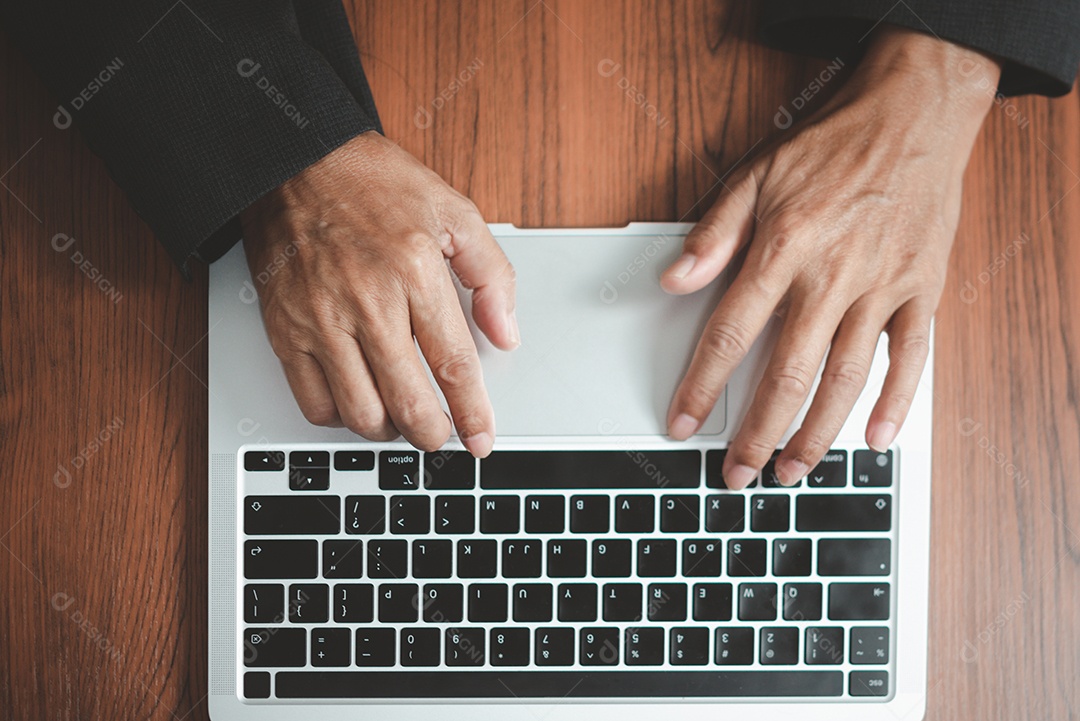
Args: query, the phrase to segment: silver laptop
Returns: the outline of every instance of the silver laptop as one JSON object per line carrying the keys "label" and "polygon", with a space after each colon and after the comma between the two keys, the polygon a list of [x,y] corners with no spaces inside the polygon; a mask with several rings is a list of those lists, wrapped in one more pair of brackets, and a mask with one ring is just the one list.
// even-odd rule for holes
{"label": "silver laptop", "polygon": [[518,272],[518,317],[524,344],[511,354],[498,351],[474,330],[500,435],[491,457],[476,462],[454,437],[439,453],[420,453],[404,442],[370,443],[345,430],[312,427],[302,418],[264,333],[257,298],[240,246],[212,266],[210,309],[210,457],[209,700],[214,721],[253,719],[455,719],[652,721],[672,713],[687,721],[731,718],[829,720],[921,719],[925,708],[931,447],[931,358],[904,428],[887,454],[867,449],[863,430],[887,368],[886,341],[879,343],[870,381],[833,448],[796,488],[779,488],[770,464],[748,490],[727,490],[720,474],[723,455],[753,395],[775,328],[766,332],[733,378],[699,435],[680,443],[665,437],[666,408],[727,278],[691,296],[671,297],[659,288],[658,275],[678,254],[689,224],[639,223],[616,229],[521,230],[505,224],[491,227]]}

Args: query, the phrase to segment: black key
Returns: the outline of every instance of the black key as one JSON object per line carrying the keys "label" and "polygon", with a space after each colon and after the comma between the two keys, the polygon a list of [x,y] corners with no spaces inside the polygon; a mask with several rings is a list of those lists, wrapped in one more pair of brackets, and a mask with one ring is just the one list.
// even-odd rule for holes
{"label": "black key", "polygon": [[660,523],[661,531],[667,533],[697,533],[700,529],[700,498],[695,495],[666,495],[661,498],[660,511]]}
{"label": "black key", "polygon": [[244,665],[248,667],[303,667],[306,662],[307,631],[303,628],[275,627],[273,628],[247,628],[244,632]]}
{"label": "black key", "polygon": [[339,584],[334,587],[332,601],[332,609],[334,621],[340,623],[370,623],[374,621],[374,586],[370,584]]}
{"label": "black key", "polygon": [[597,617],[597,585],[589,583],[580,584],[562,584],[557,587],[557,608],[559,621],[595,621]]}
{"label": "black key", "polygon": [[381,451],[379,455],[379,486],[380,490],[397,491],[404,491],[417,490],[419,486],[419,453],[415,451]]}
{"label": "black key", "polygon": [[763,665],[793,665],[798,662],[799,654],[799,629],[792,627],[764,627],[760,629],[759,662]]}
{"label": "black key", "polygon": [[405,583],[380,584],[377,591],[378,599],[378,618],[381,623],[414,623],[418,621],[420,602],[418,597],[419,591],[417,584]]}
{"label": "black key", "polygon": [[423,608],[423,621],[431,623],[460,623],[464,617],[463,586],[459,584],[428,584],[424,586],[422,598]]}
{"label": "black key", "polygon": [[755,495],[751,497],[751,530],[757,532],[785,532],[789,530],[790,524],[790,497],[786,495],[774,494],[767,495]]}
{"label": "black key", "polygon": [[424,466],[423,485],[426,490],[470,490],[475,488],[476,478],[476,465],[475,458],[469,453],[465,451],[440,451],[433,453],[425,453],[424,458]]}
{"label": "black key", "polygon": [[889,575],[891,566],[891,540],[886,539],[821,539],[818,543],[818,574],[825,576],[868,576]]}
{"label": "black key", "polygon": [[844,629],[837,627],[807,627],[805,634],[805,643],[804,660],[807,665],[837,665],[843,663],[844,657]]}
{"label": "black key", "polygon": [[[782,487],[779,477],[775,469],[775,463],[779,455],[779,451],[775,451],[772,455],[770,459],[764,466],[761,473],[762,488],[778,488]],[[800,487],[802,484],[802,478],[795,483],[791,487]]]}
{"label": "black key", "polygon": [[880,453],[870,450],[855,450],[853,460],[853,469],[852,486],[857,487],[888,487],[892,485],[892,451],[888,450],[884,453]]}
{"label": "black key", "polygon": [[483,534],[495,534],[518,533],[520,529],[520,519],[519,498],[515,496],[483,496],[480,500],[480,529]]}
{"label": "black key", "polygon": [[330,464],[330,455],[328,451],[294,451],[289,453],[289,461],[290,469],[295,468],[329,468]]}
{"label": "black key", "polygon": [[492,666],[525,666],[529,664],[530,652],[530,630],[526,628],[492,628],[490,634],[490,646],[489,659]]}
{"label": "black key", "polygon": [[249,495],[244,500],[244,532],[248,535],[301,534],[310,535],[325,533],[337,533],[341,528],[341,498],[336,495]]}
{"label": "black key", "polygon": [[329,489],[329,468],[290,467],[289,474],[289,489],[295,491],[324,491]]}
{"label": "black key", "polygon": [[445,637],[445,657],[447,666],[484,666],[486,655],[486,635],[483,628],[451,628],[446,630]]}
{"label": "black key", "polygon": [[631,573],[631,541],[626,539],[599,539],[592,542],[592,576],[597,577],[629,577]]}
{"label": "black key", "polygon": [[412,575],[416,578],[447,578],[451,577],[453,548],[451,540],[432,540],[416,540],[412,542]]}
{"label": "black key", "polygon": [[683,552],[682,567],[684,576],[693,577],[712,577],[719,576],[721,572],[721,552],[722,544],[719,540],[699,539],[688,539],[683,541]]}
{"label": "black key", "polygon": [[728,494],[724,495],[711,495],[706,497],[705,506],[705,530],[712,533],[740,533],[744,531],[745,523],[745,502],[743,494]]}
{"label": "black key", "polygon": [[375,455],[373,451],[366,451],[358,450],[356,451],[336,451],[334,454],[334,469],[338,471],[370,471],[374,469],[375,459]]}
{"label": "black key", "polygon": [[587,627],[580,630],[580,646],[579,663],[585,666],[608,665],[617,665],[620,657],[619,638],[619,628],[610,628]]}
{"label": "black key", "polygon": [[647,617],[649,621],[685,621],[687,616],[687,586],[682,583],[649,584],[647,594]]}
{"label": "black key", "polygon": [[513,589],[513,620],[517,622],[551,622],[553,615],[553,589],[551,584],[541,583],[533,584],[516,584]]}
{"label": "black key", "polygon": [[[728,489],[722,475],[722,470],[726,449],[718,449],[706,451],[706,486],[710,488],[723,489]],[[756,478],[746,487],[752,488],[757,486],[758,482]]]}
{"label": "black key", "polygon": [[891,497],[886,495],[856,494],[813,494],[798,496],[796,503],[796,529],[801,531],[891,531]]}
{"label": "black key", "polygon": [[[715,632],[715,647],[714,662],[719,665],[749,665],[753,663],[754,655],[754,629],[750,627],[718,627]],[[764,695],[774,695],[771,691]]]}
{"label": "black key", "polygon": [[537,489],[548,490],[662,488],[697,488],[700,483],[700,452],[679,450],[617,451],[579,451],[562,450],[558,451],[495,451],[480,461],[481,487],[485,489]]}
{"label": "black key", "polygon": [[271,687],[271,676],[269,672],[245,672],[243,680],[244,698],[249,699],[264,699],[270,697]]}
{"label": "black key", "polygon": [[630,583],[621,583],[617,584],[604,584],[603,589],[603,621],[638,621],[642,619],[642,588],[640,584]]}
{"label": "black key", "polygon": [[581,578],[585,576],[586,570],[586,541],[579,539],[569,540],[548,540],[547,545],[547,576],[554,578]]}
{"label": "black key", "polygon": [[246,540],[244,546],[244,576],[249,579],[270,579],[315,578],[318,573],[317,557],[318,553],[318,543],[314,540]]}
{"label": "black key", "polygon": [[773,574],[777,576],[808,576],[811,572],[811,554],[812,542],[808,539],[775,539],[773,543]]}
{"label": "black key", "polygon": [[392,628],[359,628],[356,633],[356,665],[365,667],[380,666],[394,666],[396,658],[396,631]]}
{"label": "black key", "polygon": [[890,593],[890,583],[831,583],[829,589],[828,617],[832,620],[885,620],[889,619]]}
{"label": "black key", "polygon": [[732,585],[728,583],[700,583],[693,586],[693,617],[695,621],[730,621],[732,617]]}
{"label": "black key", "polygon": [[460,671],[433,670],[429,671],[284,671],[276,674],[276,698],[419,698],[488,698],[512,701],[517,697],[541,699],[576,698],[669,698],[840,697],[844,691],[844,674],[839,671],[748,670],[718,672],[714,670],[676,671],[661,669],[628,673],[624,670],[556,671],[548,670],[526,671],[468,669]]}
{"label": "black key", "polygon": [[850,659],[852,664],[885,664],[889,662],[889,627],[852,627],[851,632]]}
{"label": "black key", "polygon": [[330,620],[329,608],[330,604],[330,587],[323,583],[295,583],[288,587],[288,620],[296,624],[323,624]]}
{"label": "black key", "polygon": [[534,635],[535,643],[535,650],[534,659],[537,666],[570,666],[574,664],[575,650],[575,634],[574,629],[562,627],[558,628],[537,628]]}
{"label": "black key", "polygon": [[441,634],[439,629],[433,628],[402,628],[400,635],[400,661],[403,666],[439,666],[441,654],[440,641]]}
{"label": "black key", "polygon": [[703,665],[708,663],[709,657],[709,629],[702,627],[675,627],[670,630],[669,637],[670,647],[669,658],[671,665]]}
{"label": "black key", "polygon": [[644,577],[673,577],[676,573],[676,541],[671,539],[651,540],[642,539],[638,541],[637,552],[637,575]]}
{"label": "black key", "polygon": [[502,541],[502,576],[508,578],[536,578],[541,575],[542,557],[542,545],[540,540],[515,539]]}
{"label": "black key", "polygon": [[404,578],[407,574],[407,542],[403,540],[371,540],[368,544],[367,556],[368,568],[368,577],[373,578],[382,578],[397,579]]}
{"label": "black key", "polygon": [[311,631],[310,643],[311,653],[311,665],[317,667],[339,667],[351,665],[351,630],[344,628],[316,628]]}
{"label": "black key", "polygon": [[457,544],[457,576],[463,578],[494,578],[496,574],[497,556],[498,551],[496,542],[492,540],[459,540]]}
{"label": "black key", "polygon": [[473,584],[469,586],[468,619],[472,623],[487,622],[505,622],[508,616],[507,589],[507,584]]}
{"label": "black key", "polygon": [[648,533],[654,531],[654,496],[636,496],[620,495],[615,498],[615,530],[620,533]]}
{"label": "black key", "polygon": [[807,483],[809,488],[820,488],[843,487],[847,485],[847,452],[843,450],[830,450],[823,457],[816,467],[808,474]]}
{"label": "black key", "polygon": [[345,531],[350,534],[369,535],[378,535],[384,532],[386,520],[385,501],[383,496],[347,496],[345,500]]}
{"label": "black key", "polygon": [[393,496],[390,500],[390,533],[402,535],[407,534],[413,535],[430,533],[430,509],[428,496]]}
{"label": "black key", "polygon": [[788,583],[783,586],[783,618],[790,621],[820,620],[822,613],[822,586],[818,583]]}
{"label": "black key", "polygon": [[549,533],[563,533],[565,529],[565,521],[564,500],[563,496],[528,496],[525,500],[525,531],[530,534]]}
{"label": "black key", "polygon": [[364,552],[362,541],[344,540],[327,540],[323,542],[322,566],[323,564],[323,578],[358,578],[362,577]]}
{"label": "black key", "polygon": [[272,471],[279,471],[284,470],[285,464],[285,456],[283,452],[277,451],[246,451],[244,458],[244,464],[245,470],[249,472]]}
{"label": "black key", "polygon": [[775,583],[743,583],[738,586],[738,619],[745,621],[774,621],[777,617],[777,588]]}
{"label": "black key", "polygon": [[435,500],[435,532],[439,534],[472,534],[475,530],[475,499],[471,496],[438,496]]}
{"label": "black key", "polygon": [[733,576],[764,576],[766,571],[766,541],[762,539],[733,539],[728,542],[728,575]]}
{"label": "black key", "polygon": [[888,696],[888,671],[881,671],[851,671],[849,679],[849,694],[854,697],[863,696]]}
{"label": "black key", "polygon": [[625,631],[624,638],[625,645],[624,660],[625,664],[630,666],[643,665],[662,665],[664,661],[664,630],[660,628],[630,628]]}
{"label": "black key", "polygon": [[609,498],[605,496],[579,496],[571,496],[570,515],[570,530],[574,533],[607,533],[609,529]]}
{"label": "black key", "polygon": [[284,621],[284,610],[285,606],[284,597],[285,592],[283,584],[247,584],[244,588],[243,596],[244,600],[244,622],[249,623],[265,624],[270,623],[280,623]]}

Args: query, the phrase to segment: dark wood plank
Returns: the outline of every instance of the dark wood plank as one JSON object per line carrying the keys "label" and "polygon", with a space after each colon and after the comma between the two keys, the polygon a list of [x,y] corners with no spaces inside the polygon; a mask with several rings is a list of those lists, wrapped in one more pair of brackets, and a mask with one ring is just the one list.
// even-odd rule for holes
{"label": "dark wood plank", "polygon": [[[0,706],[16,718],[206,719],[205,271],[185,284],[75,130],[57,130],[51,121],[56,104],[6,38],[2,38],[0,86],[5,112],[0,149],[0,291],[0,446],[5,492],[0,519]],[[1080,94],[1057,100],[1025,97],[991,113],[968,171],[964,213],[937,326],[935,475],[929,719],[1063,719],[1077,717],[1080,631],[1080,415],[1078,408],[1080,310]],[[719,193],[716,181],[754,145],[778,133],[772,117],[822,66],[754,43],[751,5],[707,0],[676,2],[421,3],[368,0],[347,6],[388,133],[476,201],[488,219],[528,226],[616,225],[635,220],[697,219]],[[79,252],[116,291],[104,291],[71,260]],[[982,283],[979,275],[1001,255],[1005,262]],[[76,240],[60,252],[51,243],[61,233]],[[619,81],[640,91],[642,104],[627,96]]]}

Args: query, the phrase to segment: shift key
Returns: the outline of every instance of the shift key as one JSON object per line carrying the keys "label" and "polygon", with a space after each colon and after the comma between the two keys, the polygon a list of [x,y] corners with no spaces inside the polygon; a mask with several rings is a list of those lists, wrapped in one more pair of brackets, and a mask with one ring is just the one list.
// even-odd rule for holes
{"label": "shift key", "polygon": [[801,531],[891,531],[892,501],[891,496],[875,494],[815,494],[799,495],[796,502],[796,529]]}
{"label": "shift key", "polygon": [[338,534],[340,529],[340,497],[333,495],[299,496],[293,495],[276,496],[246,496],[244,503],[244,531],[247,536]]}
{"label": "shift key", "polygon": [[306,540],[247,540],[244,545],[244,574],[246,579],[303,579],[316,578],[318,573],[318,541]]}

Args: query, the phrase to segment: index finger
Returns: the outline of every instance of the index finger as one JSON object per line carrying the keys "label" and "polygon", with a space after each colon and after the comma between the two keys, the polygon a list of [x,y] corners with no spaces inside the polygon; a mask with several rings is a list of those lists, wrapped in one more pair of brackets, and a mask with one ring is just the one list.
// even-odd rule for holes
{"label": "index finger", "polygon": [[744,358],[753,342],[758,337],[786,291],[786,285],[765,276],[761,269],[748,263],[740,272],[713,312],[697,345],[689,368],[676,391],[668,413],[668,434],[676,440],[684,440],[696,433],[712,409],[735,368]]}

